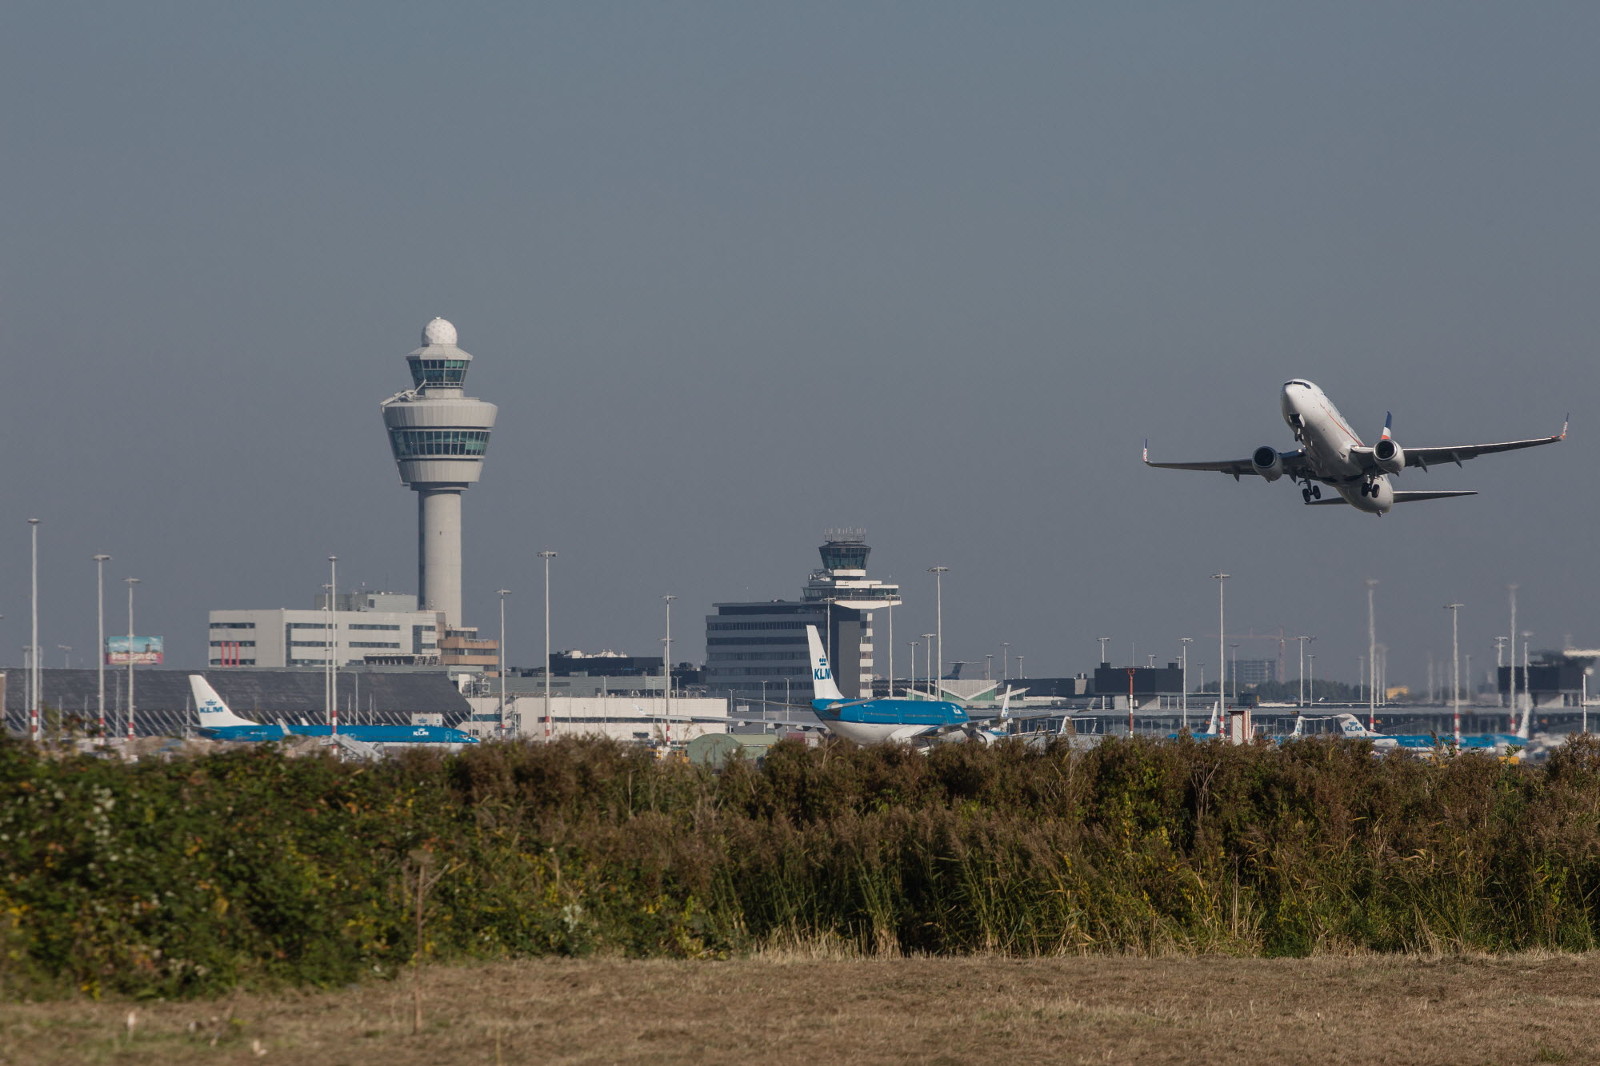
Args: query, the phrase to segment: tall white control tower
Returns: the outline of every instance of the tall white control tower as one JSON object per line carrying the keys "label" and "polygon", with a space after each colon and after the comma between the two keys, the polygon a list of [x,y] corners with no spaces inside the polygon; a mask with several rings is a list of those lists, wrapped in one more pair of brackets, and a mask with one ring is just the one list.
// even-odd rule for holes
{"label": "tall white control tower", "polygon": [[419,609],[443,613],[448,628],[462,625],[461,499],[463,490],[478,481],[498,407],[464,395],[464,379],[473,356],[457,346],[457,331],[450,321],[435,317],[422,329],[423,345],[407,356],[413,387],[382,402],[383,417],[402,481],[419,494]]}

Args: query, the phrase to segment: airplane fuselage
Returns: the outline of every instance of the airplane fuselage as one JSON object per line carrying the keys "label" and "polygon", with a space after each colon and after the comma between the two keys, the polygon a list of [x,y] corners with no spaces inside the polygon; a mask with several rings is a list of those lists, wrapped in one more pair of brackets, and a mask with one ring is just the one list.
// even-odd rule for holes
{"label": "airplane fuselage", "polygon": [[812,708],[820,720],[834,733],[857,744],[868,745],[909,740],[925,734],[967,725],[972,720],[959,705],[948,701],[885,698],[856,703],[827,699],[813,699]]}
{"label": "airplane fuselage", "polygon": [[[351,739],[371,744],[391,746],[408,745],[459,745],[480,743],[476,737],[455,728],[434,726],[404,726],[359,725],[341,727],[338,733]],[[253,742],[267,742],[281,740],[291,736],[331,737],[332,727],[325,725],[280,725],[259,723],[240,725],[201,727],[201,735],[218,740]]]}
{"label": "airplane fuselage", "polygon": [[1365,512],[1379,514],[1388,512],[1394,505],[1394,492],[1386,475],[1368,475],[1353,457],[1353,449],[1364,446],[1362,440],[1319,387],[1301,378],[1283,384],[1280,402],[1283,417],[1303,449],[1315,479],[1337,491],[1349,504]]}

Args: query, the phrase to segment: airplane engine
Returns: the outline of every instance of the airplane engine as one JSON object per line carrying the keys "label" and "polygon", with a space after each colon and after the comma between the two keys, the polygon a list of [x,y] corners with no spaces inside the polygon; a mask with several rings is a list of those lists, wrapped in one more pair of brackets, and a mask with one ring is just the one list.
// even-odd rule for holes
{"label": "airplane engine", "polygon": [[1373,457],[1377,464],[1386,474],[1400,474],[1405,469],[1405,454],[1398,442],[1386,437],[1379,440],[1373,448]]}
{"label": "airplane engine", "polygon": [[1271,446],[1261,446],[1255,450],[1252,456],[1252,464],[1256,473],[1260,475],[1269,482],[1275,481],[1283,475],[1283,467],[1281,455]]}

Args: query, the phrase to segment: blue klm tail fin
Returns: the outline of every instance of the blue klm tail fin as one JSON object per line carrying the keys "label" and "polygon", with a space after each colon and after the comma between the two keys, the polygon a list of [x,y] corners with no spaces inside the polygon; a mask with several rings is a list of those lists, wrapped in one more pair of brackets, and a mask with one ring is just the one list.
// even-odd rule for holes
{"label": "blue klm tail fin", "polygon": [[838,688],[816,626],[807,626],[807,631],[811,662],[813,698],[817,700],[843,700],[844,696]]}

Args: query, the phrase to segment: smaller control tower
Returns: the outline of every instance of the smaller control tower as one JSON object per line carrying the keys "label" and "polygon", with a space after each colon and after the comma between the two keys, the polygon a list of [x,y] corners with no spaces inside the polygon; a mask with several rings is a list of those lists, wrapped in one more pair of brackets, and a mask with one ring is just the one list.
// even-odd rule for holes
{"label": "smaller control tower", "polygon": [[419,495],[419,563],[418,598],[420,610],[442,612],[448,628],[462,626],[462,585],[461,492],[478,481],[498,407],[464,395],[464,380],[473,356],[457,346],[457,329],[447,320],[436,317],[423,328],[422,345],[407,357],[414,386],[381,403],[383,417],[402,481]]}

